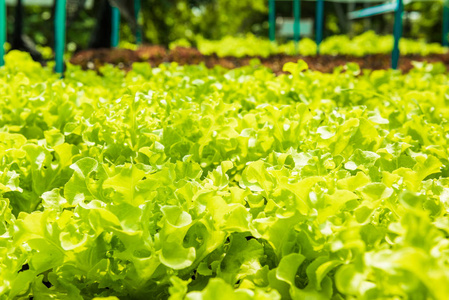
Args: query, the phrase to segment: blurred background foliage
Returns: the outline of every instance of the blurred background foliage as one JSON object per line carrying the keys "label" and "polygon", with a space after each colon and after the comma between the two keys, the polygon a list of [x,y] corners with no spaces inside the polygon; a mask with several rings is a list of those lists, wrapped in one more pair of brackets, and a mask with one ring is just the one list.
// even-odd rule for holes
{"label": "blurred background foliage", "polygon": [[[139,21],[142,25],[144,36],[144,43],[168,46],[171,42],[181,39],[187,40],[190,44],[194,45],[199,36],[209,39],[220,39],[229,35],[243,35],[247,33],[252,33],[258,36],[268,36],[268,15],[267,0],[142,0],[142,11]],[[441,19],[443,6],[441,1],[429,2],[421,2],[417,1],[406,6],[406,11],[411,12],[405,14],[404,31],[404,37],[423,38],[430,42],[439,42],[441,38]],[[348,12],[348,4],[338,4],[331,2],[325,2],[325,37],[336,34],[347,34],[352,36],[371,29],[380,34],[392,33],[393,15],[389,14],[374,17],[368,20],[361,20],[350,23],[340,11]],[[52,46],[53,38],[52,9],[47,7],[36,7],[29,6],[25,7],[26,19],[23,31],[34,40],[37,44],[45,46]],[[100,1],[95,0],[93,8],[89,10],[83,10],[78,17],[69,27],[67,33],[68,50],[73,51],[86,48],[92,32]],[[276,10],[277,16],[292,17],[292,3],[284,1],[276,3]],[[315,11],[315,1],[302,1],[301,6],[302,18],[313,18]],[[123,22],[121,28],[121,39],[133,42],[134,36],[129,27]],[[8,24],[14,24],[14,7],[8,7]],[[364,4],[358,4],[350,8],[363,8]],[[8,26],[8,34],[12,34],[13,26]]]}

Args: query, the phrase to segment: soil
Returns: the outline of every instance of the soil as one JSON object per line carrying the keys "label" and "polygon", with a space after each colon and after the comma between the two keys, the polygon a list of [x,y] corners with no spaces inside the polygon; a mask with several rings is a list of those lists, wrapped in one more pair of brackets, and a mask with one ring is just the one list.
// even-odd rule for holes
{"label": "soil", "polygon": [[[390,68],[391,64],[391,56],[388,54],[380,54],[357,57],[342,55],[332,56],[328,55],[310,56],[304,56],[274,55],[267,58],[259,57],[244,57],[240,58],[232,57],[219,57],[216,55],[203,55],[197,49],[191,48],[178,47],[170,51],[160,46],[142,46],[136,51],[125,49],[100,49],[80,51],[73,56],[71,60],[72,64],[79,65],[84,69],[98,70],[100,66],[109,63],[117,66],[126,71],[131,69],[134,62],[148,62],[154,67],[166,62],[176,62],[181,65],[188,64],[195,64],[204,63],[207,67],[211,68],[217,65],[230,69],[239,67],[249,65],[252,60],[256,58],[265,66],[272,69],[274,73],[278,74],[282,73],[282,68],[285,63],[290,62],[295,62],[301,59],[308,64],[310,69],[325,72],[332,72],[335,67],[344,65],[349,62],[354,62],[359,64],[362,69],[370,69],[377,70]],[[408,72],[413,66],[412,61],[440,62],[444,64],[449,71],[449,54],[434,54],[429,56],[411,55],[401,56],[399,63],[399,69],[404,72]]]}

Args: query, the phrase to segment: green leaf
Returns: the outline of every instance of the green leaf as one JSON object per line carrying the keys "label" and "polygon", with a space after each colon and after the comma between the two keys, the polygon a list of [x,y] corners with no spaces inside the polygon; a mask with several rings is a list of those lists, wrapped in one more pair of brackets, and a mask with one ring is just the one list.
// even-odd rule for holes
{"label": "green leaf", "polygon": [[339,267],[335,275],[335,281],[337,289],[341,293],[355,296],[359,295],[359,290],[361,287],[364,278],[363,274],[358,273],[354,265],[350,264]]}
{"label": "green leaf", "polygon": [[435,157],[434,156],[430,156],[426,158],[422,156],[417,156],[419,157],[416,157],[417,164],[413,168],[417,173],[420,180],[424,180],[427,177],[432,174],[438,173],[442,170],[440,170],[443,165],[441,161]]}
{"label": "green leaf", "polygon": [[289,62],[284,65],[282,70],[285,72],[288,72],[295,75],[299,74],[299,73],[308,69],[308,67],[307,63],[303,60],[298,60],[298,62],[296,63]]}
{"label": "green leaf", "polygon": [[233,234],[231,237],[230,247],[220,265],[218,275],[230,284],[234,284],[237,280],[245,278],[247,276],[256,274],[258,270],[262,268],[260,263],[263,253],[263,248],[261,244],[254,239],[246,240],[243,234]]}
{"label": "green leaf", "polygon": [[289,284],[290,286],[295,287],[295,277],[299,267],[303,262],[306,258],[304,256],[298,253],[292,253],[282,258],[276,271],[276,278]]}
{"label": "green leaf", "polygon": [[145,184],[144,179],[146,172],[138,168],[134,165],[126,164],[118,168],[119,173],[105,180],[103,184],[103,188],[106,189],[110,188],[113,189],[113,198],[115,203],[125,202],[136,206],[140,205],[144,203],[149,192],[146,189],[142,188]]}
{"label": "green leaf", "polygon": [[82,158],[69,167],[74,170],[74,172],[70,180],[66,184],[64,188],[64,196],[71,205],[75,205],[85,200],[90,200],[95,198],[90,188],[89,177],[91,173],[97,170],[98,163],[95,159],[91,158]]}
{"label": "green leaf", "polygon": [[60,145],[64,143],[64,136],[60,131],[56,129],[52,129],[52,130],[45,131],[44,134],[47,145],[47,146],[52,147],[54,147]]}
{"label": "green leaf", "polygon": [[196,252],[194,247],[184,248],[182,245],[175,242],[165,242],[162,249],[161,253],[159,257],[160,261],[166,266],[175,270],[178,270],[186,268],[192,265],[196,257]]}

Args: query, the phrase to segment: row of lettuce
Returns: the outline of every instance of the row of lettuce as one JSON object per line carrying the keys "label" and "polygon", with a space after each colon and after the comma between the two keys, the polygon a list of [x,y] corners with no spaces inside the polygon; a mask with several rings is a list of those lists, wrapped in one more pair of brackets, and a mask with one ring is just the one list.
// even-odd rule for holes
{"label": "row of lettuce", "polygon": [[304,61],[283,66],[289,75],[275,76],[267,69],[250,66],[232,70],[168,64],[153,69],[146,63],[135,64],[133,70],[126,74],[110,66],[102,67],[101,75],[69,65],[64,80],[33,61],[25,54],[13,51],[6,56],[6,66],[0,70],[0,299],[180,299],[432,299],[445,300],[449,298],[449,166],[448,156],[449,78],[443,66],[419,64],[406,76],[396,71],[365,71],[362,76],[357,65],[350,64],[329,74],[309,71]]}
{"label": "row of lettuce", "polygon": [[[219,57],[232,56],[236,57],[253,56],[267,57],[280,54],[287,55],[292,55],[313,56],[317,54],[317,45],[315,41],[309,38],[302,38],[297,47],[293,41],[282,43],[271,42],[266,38],[257,37],[251,34],[242,37],[227,36],[220,40],[208,40],[198,36],[193,44],[186,39],[174,41],[170,46],[171,49],[178,46],[187,47],[196,46],[200,52],[207,55],[216,53]],[[393,35],[378,35],[373,31],[368,31],[352,38],[347,35],[335,35],[324,39],[320,46],[320,54],[325,55],[344,55],[361,57],[361,56],[377,54],[387,54],[391,53],[393,46]],[[402,55],[420,55],[443,54],[447,53],[447,47],[444,47],[437,43],[427,43],[423,40],[418,40],[406,38],[400,39],[400,50]],[[122,46],[129,47],[125,42]]]}

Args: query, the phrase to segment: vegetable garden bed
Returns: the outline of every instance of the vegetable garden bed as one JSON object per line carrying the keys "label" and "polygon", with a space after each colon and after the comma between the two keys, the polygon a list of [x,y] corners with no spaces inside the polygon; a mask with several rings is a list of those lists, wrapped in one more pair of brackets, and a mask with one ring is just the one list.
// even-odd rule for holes
{"label": "vegetable garden bed", "polygon": [[[97,70],[106,63],[115,65],[124,70],[130,70],[133,62],[148,62],[151,66],[155,67],[162,63],[171,62],[176,62],[182,65],[187,64],[197,64],[204,63],[207,67],[211,68],[218,65],[230,69],[250,65],[252,60],[258,59],[261,64],[273,70],[274,73],[280,74],[285,63],[303,60],[308,64],[311,70],[330,73],[337,67],[343,66],[350,61],[359,64],[362,69],[370,69],[374,70],[389,69],[391,66],[391,56],[388,54],[374,54],[361,57],[344,55],[296,56],[278,54],[267,57],[249,56],[237,58],[238,57],[220,57],[214,54],[208,55],[204,55],[194,48],[190,48],[178,47],[170,51],[165,50],[162,46],[145,46],[135,51],[127,49],[107,49],[89,50],[81,51],[73,56],[71,60],[72,64],[79,65],[86,69],[93,69]],[[413,67],[413,61],[434,63],[441,62],[449,69],[449,54],[432,54],[424,56],[413,54],[401,56],[399,65],[399,69],[404,72],[410,71]]]}
{"label": "vegetable garden bed", "polygon": [[31,60],[27,54],[14,51],[6,55],[6,65],[0,71],[0,299],[274,299],[428,299],[447,300],[449,296],[449,143],[449,77],[443,65],[418,64],[406,74],[391,70],[365,71],[362,75],[357,64],[349,64],[331,74],[308,70],[305,62],[285,64],[280,77],[262,66],[248,66],[231,70],[194,65],[163,64],[153,69],[148,63],[137,63],[127,73],[108,65],[100,69],[101,75],[69,64],[64,79]]}

